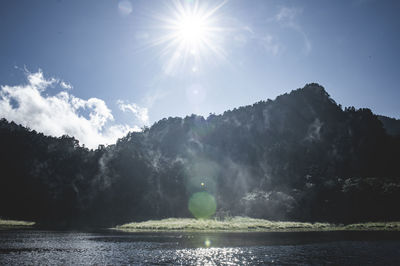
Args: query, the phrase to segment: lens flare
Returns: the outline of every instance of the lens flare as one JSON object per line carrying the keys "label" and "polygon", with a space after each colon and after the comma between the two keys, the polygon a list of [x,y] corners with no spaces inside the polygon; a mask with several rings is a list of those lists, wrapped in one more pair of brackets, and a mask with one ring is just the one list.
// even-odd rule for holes
{"label": "lens flare", "polygon": [[216,210],[216,202],[214,197],[210,194],[206,192],[198,192],[193,194],[189,201],[189,210],[195,218],[200,219],[205,219],[209,218],[215,214]]}
{"label": "lens flare", "polygon": [[118,7],[120,14],[125,16],[129,15],[132,11],[132,6],[131,2],[127,0],[123,0],[118,3]]}

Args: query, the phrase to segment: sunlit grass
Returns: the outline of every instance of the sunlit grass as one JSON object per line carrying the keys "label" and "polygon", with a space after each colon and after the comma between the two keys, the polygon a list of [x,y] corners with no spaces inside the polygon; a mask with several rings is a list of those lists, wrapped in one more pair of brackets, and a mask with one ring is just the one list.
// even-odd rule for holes
{"label": "sunlit grass", "polygon": [[332,225],[327,223],[313,223],[291,222],[281,222],[250,218],[246,217],[233,217],[222,220],[208,219],[171,218],[160,220],[152,220],[144,222],[124,224],[116,227],[117,230],[130,231],[229,231],[283,231],[322,230],[333,227]]}
{"label": "sunlit grass", "polygon": [[374,223],[365,223],[346,225],[338,225],[327,223],[313,223],[281,221],[272,221],[261,219],[257,219],[245,217],[234,217],[221,220],[213,219],[200,219],[178,218],[172,218],[160,220],[154,220],[124,224],[113,229],[130,232],[151,231],[199,231],[244,232],[270,232],[311,231],[340,231],[363,230],[391,230],[396,231],[400,230],[400,222]]}
{"label": "sunlit grass", "polygon": [[344,227],[348,230],[381,230],[396,231],[400,231],[400,222],[370,222],[366,223],[363,223],[351,224]]}
{"label": "sunlit grass", "polygon": [[18,228],[24,228],[33,227],[35,224],[35,222],[24,221],[10,220],[6,220],[0,219],[0,229]]}

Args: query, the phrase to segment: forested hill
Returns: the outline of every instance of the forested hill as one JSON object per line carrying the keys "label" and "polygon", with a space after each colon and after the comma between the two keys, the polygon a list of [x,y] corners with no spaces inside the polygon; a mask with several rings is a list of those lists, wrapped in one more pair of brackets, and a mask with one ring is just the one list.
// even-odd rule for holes
{"label": "forested hill", "polygon": [[393,135],[393,136],[400,135],[400,120],[393,118],[388,117],[380,115],[378,115],[378,119],[382,122],[384,127],[388,134]]}
{"label": "forested hill", "polygon": [[350,222],[372,220],[399,220],[398,204],[400,197],[400,135],[386,132],[382,122],[369,109],[341,108],[319,84],[309,84],[302,88],[270,100],[260,102],[206,118],[193,115],[188,117],[163,119],[141,132],[132,132],[113,145],[92,150],[81,147],[76,139],[66,136],[59,138],[49,137],[2,119],[0,123],[0,217],[17,219],[32,220],[45,225],[76,226],[108,226],[129,221],[171,217],[192,217],[187,205],[190,198],[196,192],[206,192],[214,197],[217,205],[216,216],[241,215],[271,219],[313,221]]}

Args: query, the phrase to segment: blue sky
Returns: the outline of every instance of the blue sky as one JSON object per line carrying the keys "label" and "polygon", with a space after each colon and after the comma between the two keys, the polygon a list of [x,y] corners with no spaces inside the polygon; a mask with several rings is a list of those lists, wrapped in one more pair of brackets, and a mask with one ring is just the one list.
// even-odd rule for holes
{"label": "blue sky", "polygon": [[113,0],[101,1],[55,1],[2,0],[0,4],[0,115],[50,135],[72,134],[88,146],[93,147],[100,143],[110,143],[130,130],[137,130],[144,125],[150,125],[164,117],[189,115],[193,113],[206,116],[210,113],[221,113],[226,110],[271,98],[313,82],[319,82],[336,101],[344,106],[366,107],[379,114],[400,118],[400,91],[398,79],[400,75],[400,32],[400,1],[357,0],[333,1],[325,0],[261,1],[188,1]]}

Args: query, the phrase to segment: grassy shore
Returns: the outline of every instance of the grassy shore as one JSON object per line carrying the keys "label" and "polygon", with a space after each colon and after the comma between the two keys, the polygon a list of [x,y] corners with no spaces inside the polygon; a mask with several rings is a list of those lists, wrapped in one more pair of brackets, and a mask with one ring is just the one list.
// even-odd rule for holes
{"label": "grassy shore", "polygon": [[35,224],[35,222],[22,221],[12,220],[6,220],[0,219],[0,230],[3,229],[11,229],[26,228],[30,228],[34,226]]}
{"label": "grassy shore", "polygon": [[257,219],[245,217],[233,217],[221,220],[213,219],[200,219],[178,218],[172,218],[160,220],[152,220],[143,222],[131,223],[118,226],[112,229],[128,232],[152,232],[156,231],[163,232],[177,231],[200,232],[289,232],[312,231],[352,231],[356,230],[361,231],[375,231],[379,230],[394,231],[400,231],[400,222],[375,222],[344,225],[339,225],[327,223],[310,223],[298,222],[272,221],[261,219]]}

